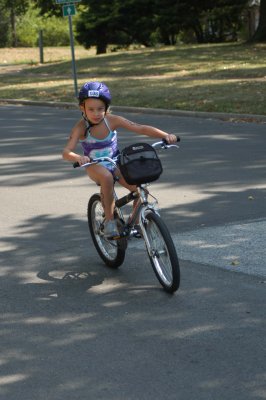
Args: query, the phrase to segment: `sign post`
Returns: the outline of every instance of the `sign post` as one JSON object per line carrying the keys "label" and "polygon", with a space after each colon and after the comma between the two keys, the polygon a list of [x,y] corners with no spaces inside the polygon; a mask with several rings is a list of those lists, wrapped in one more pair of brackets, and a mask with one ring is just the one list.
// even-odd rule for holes
{"label": "sign post", "polygon": [[77,77],[76,68],[75,55],[74,44],[74,40],[72,24],[72,15],[75,15],[76,13],[75,5],[71,3],[76,3],[82,1],[80,0],[56,0],[57,5],[58,4],[62,4],[62,8],[63,14],[64,17],[68,17],[69,25],[70,41],[72,60],[72,71],[74,83],[74,88],[75,96],[77,99],[78,95]]}
{"label": "sign post", "polygon": [[39,30],[39,43],[40,59],[40,63],[42,64],[44,63],[44,59],[43,44],[43,30]]}

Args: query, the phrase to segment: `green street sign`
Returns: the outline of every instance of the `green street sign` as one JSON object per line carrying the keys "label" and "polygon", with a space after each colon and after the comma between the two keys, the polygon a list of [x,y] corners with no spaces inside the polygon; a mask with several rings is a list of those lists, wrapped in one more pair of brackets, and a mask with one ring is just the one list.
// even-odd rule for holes
{"label": "green street sign", "polygon": [[56,4],[61,4],[72,3],[76,3],[82,1],[80,0],[56,0]]}
{"label": "green street sign", "polygon": [[75,5],[71,4],[67,4],[69,5],[64,5],[62,9],[63,9],[63,16],[65,17],[75,15],[76,13]]}

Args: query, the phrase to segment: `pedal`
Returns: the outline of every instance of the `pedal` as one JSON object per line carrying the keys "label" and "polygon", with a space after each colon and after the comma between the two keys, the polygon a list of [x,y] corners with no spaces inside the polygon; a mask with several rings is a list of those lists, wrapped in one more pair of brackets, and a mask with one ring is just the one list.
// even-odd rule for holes
{"label": "pedal", "polygon": [[139,225],[135,225],[133,230],[131,232],[133,237],[141,239],[139,238],[142,238],[141,230]]}

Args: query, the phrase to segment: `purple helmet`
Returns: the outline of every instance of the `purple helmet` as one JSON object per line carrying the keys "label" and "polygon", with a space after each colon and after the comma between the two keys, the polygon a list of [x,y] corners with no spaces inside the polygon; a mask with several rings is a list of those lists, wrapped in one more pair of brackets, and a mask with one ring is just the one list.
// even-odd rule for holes
{"label": "purple helmet", "polygon": [[78,98],[79,100],[79,104],[82,104],[86,99],[91,98],[96,98],[101,99],[105,104],[107,109],[111,102],[111,95],[109,90],[107,86],[103,83],[96,81],[93,82],[86,82],[82,87],[79,92]]}

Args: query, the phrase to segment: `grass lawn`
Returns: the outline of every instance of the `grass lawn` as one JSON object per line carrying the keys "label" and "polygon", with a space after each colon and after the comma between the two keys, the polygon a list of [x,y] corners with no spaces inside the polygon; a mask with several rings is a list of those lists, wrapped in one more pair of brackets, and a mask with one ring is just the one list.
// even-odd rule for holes
{"label": "grass lawn", "polygon": [[[123,51],[97,56],[93,50],[88,51],[79,46],[75,48],[77,74],[79,87],[86,80],[102,80],[109,86],[113,96],[113,104],[117,105],[198,111],[207,111],[241,113],[266,115],[266,44],[254,45],[232,44],[213,44],[209,45],[182,45],[174,47],[148,48],[139,50]],[[44,48],[44,65],[39,64],[39,49],[0,49],[0,98],[54,101],[75,101],[70,47],[61,48]]]}

